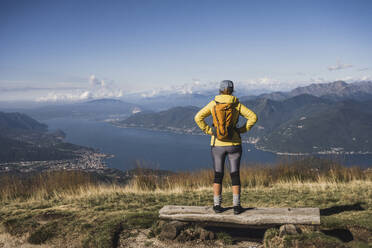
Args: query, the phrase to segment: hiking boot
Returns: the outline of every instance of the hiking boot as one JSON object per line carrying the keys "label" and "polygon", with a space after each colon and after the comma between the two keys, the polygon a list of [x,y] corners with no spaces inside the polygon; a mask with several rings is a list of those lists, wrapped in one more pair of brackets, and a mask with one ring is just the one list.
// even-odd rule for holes
{"label": "hiking boot", "polygon": [[213,209],[215,213],[219,213],[223,212],[223,208],[219,205],[215,205],[214,207],[213,205]]}
{"label": "hiking boot", "polygon": [[244,212],[244,208],[241,207],[241,205],[238,205],[233,207],[234,213],[234,215],[237,215],[243,212]]}

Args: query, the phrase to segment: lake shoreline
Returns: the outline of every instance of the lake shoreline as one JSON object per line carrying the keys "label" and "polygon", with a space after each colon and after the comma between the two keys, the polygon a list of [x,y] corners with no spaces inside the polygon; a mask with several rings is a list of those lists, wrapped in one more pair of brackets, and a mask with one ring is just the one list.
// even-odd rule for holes
{"label": "lake shoreline", "polygon": [[[206,168],[213,168],[213,162],[210,153],[210,136],[200,132],[185,133],[178,130],[159,130],[154,128],[138,127],[127,127],[114,125],[107,121],[98,121],[79,119],[61,118],[44,121],[52,129],[60,129],[66,133],[66,142],[94,148],[103,153],[115,156],[105,160],[108,167],[118,169],[124,171],[133,168],[138,164],[145,167],[156,169],[162,169],[172,171],[191,171]],[[243,147],[242,164],[253,165],[271,165],[276,164],[283,160],[290,159],[302,159],[306,156],[292,155],[278,155],[274,153],[257,149],[253,138],[248,136],[247,138],[243,138]],[[321,158],[329,158],[347,166],[359,165],[363,167],[370,167],[371,155],[315,155]]]}
{"label": "lake shoreline", "polygon": [[[271,153],[280,156],[305,156],[328,155],[371,155],[372,152],[352,151],[341,151],[327,150],[316,152],[298,152],[294,153],[277,151],[268,149],[264,147],[261,147],[256,144],[258,142],[251,142],[246,139],[242,139],[242,143],[252,144],[258,150]],[[182,131],[182,129],[178,129],[174,128],[174,129],[151,128],[139,126],[135,126],[119,124],[115,122],[103,121],[119,128],[132,128],[141,129],[149,131],[164,132],[169,133],[180,134],[191,135],[206,136],[210,136],[202,132],[198,132]]]}

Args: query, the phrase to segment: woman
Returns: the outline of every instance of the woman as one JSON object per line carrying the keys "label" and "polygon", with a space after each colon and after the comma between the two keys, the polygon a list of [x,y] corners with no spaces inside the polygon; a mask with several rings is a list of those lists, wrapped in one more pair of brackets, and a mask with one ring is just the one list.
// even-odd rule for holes
{"label": "woman", "polygon": [[[221,206],[222,198],[222,182],[224,174],[224,165],[226,156],[228,157],[230,166],[230,174],[232,182],[233,202],[234,214],[239,214],[244,211],[240,204],[240,176],[239,171],[242,152],[241,139],[240,134],[249,131],[257,120],[256,114],[238,101],[238,98],[232,95],[234,89],[233,82],[229,80],[225,80],[220,83],[219,95],[215,96],[215,99],[210,102],[195,115],[194,120],[204,133],[211,135],[211,151],[214,168],[214,183],[213,187],[214,193],[214,204],[213,208],[216,213],[220,213],[224,210]],[[236,127],[240,114],[247,119],[245,125],[239,128]],[[207,125],[204,119],[212,114],[213,116],[213,127]],[[226,122],[229,126],[223,126]],[[224,111],[221,115],[219,111]]]}

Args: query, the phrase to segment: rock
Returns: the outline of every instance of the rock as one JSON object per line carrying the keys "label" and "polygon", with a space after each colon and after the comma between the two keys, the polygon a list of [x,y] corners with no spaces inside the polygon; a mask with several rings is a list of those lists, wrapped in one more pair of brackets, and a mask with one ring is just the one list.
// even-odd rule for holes
{"label": "rock", "polygon": [[301,230],[294,225],[292,224],[284,224],[286,225],[282,225],[279,230],[279,236],[281,237],[285,235],[291,235],[300,234],[301,232]]}
{"label": "rock", "polygon": [[176,239],[178,242],[182,242],[191,241],[197,239],[198,233],[195,231],[191,229],[187,229],[183,230],[180,234],[181,235],[178,235]]}
{"label": "rock", "polygon": [[164,225],[168,223],[168,222],[163,220],[159,220],[157,223],[157,227],[161,229],[162,229]]}
{"label": "rock", "polygon": [[148,236],[149,238],[157,236],[161,233],[163,226],[169,222],[163,220],[159,220],[153,224],[150,231]]}
{"label": "rock", "polygon": [[210,231],[209,234],[209,238],[210,240],[214,240],[216,237],[214,232]]}
{"label": "rock", "polygon": [[204,241],[209,239],[209,234],[207,230],[203,229],[201,229],[200,232],[200,238],[203,242]]}
{"label": "rock", "polygon": [[177,235],[176,241],[181,242],[192,241],[198,239],[200,236],[200,230],[203,228],[197,228],[195,229],[192,227],[184,229],[178,236]]}
{"label": "rock", "polygon": [[199,233],[200,240],[204,241],[207,240],[213,240],[215,237],[214,233],[203,228],[200,228]]}
{"label": "rock", "polygon": [[162,239],[174,240],[180,233],[188,224],[184,222],[176,221],[171,221],[171,222],[164,224],[162,227],[161,234],[160,232],[159,238]]}
{"label": "rock", "polygon": [[187,232],[183,231],[176,237],[175,241],[176,240],[178,242],[185,242],[190,240],[190,238]]}

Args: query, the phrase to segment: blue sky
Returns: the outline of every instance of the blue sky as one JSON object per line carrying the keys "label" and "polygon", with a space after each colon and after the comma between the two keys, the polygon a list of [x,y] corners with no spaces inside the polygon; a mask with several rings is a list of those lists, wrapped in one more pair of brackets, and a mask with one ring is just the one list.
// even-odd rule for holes
{"label": "blue sky", "polygon": [[132,91],[186,84],[196,81],[206,83],[228,79],[247,84],[254,82],[268,87],[273,84],[284,89],[306,82],[310,83],[343,79],[369,79],[372,74],[372,18],[370,14],[372,1],[187,1],[167,0],[140,1],[2,1],[0,3],[0,90],[17,99],[39,90],[43,94],[60,91],[67,94],[76,90],[108,87],[107,92],[117,92],[120,88],[123,94]]}

